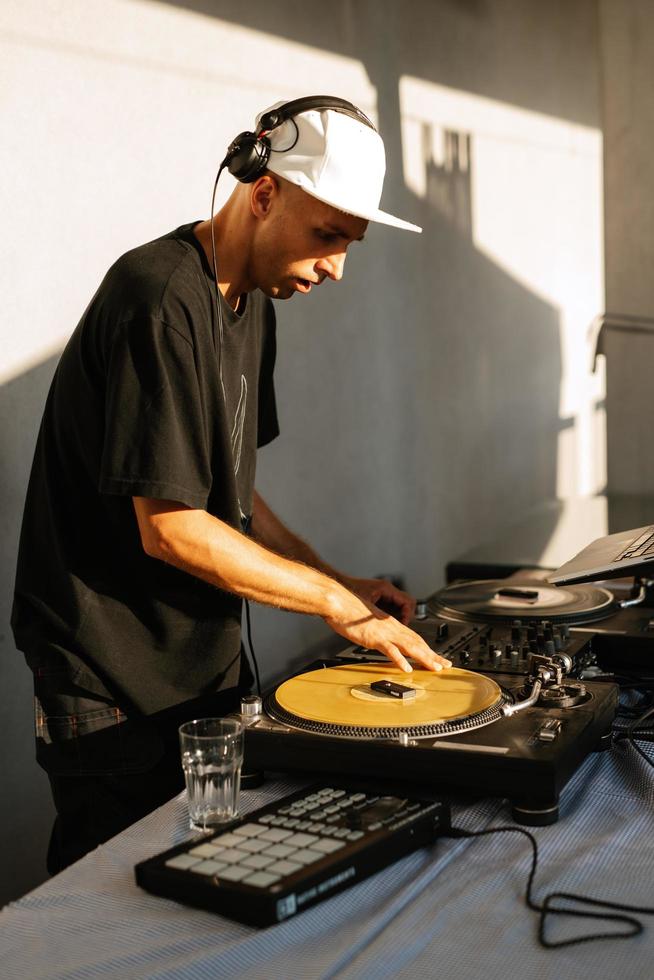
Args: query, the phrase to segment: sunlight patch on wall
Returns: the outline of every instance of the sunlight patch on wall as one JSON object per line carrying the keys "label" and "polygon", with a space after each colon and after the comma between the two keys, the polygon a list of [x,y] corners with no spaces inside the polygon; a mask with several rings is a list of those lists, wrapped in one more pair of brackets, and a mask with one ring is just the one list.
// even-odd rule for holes
{"label": "sunlight patch on wall", "polygon": [[596,538],[607,535],[610,531],[608,502],[605,496],[597,496],[582,500],[570,500],[564,505],[552,530],[550,538],[543,548],[540,558],[541,567],[556,569]]}
{"label": "sunlight patch on wall", "polygon": [[[355,101],[375,120],[377,114],[376,93],[360,61],[310,47],[162,3],[137,0],[24,0],[4,5],[0,33],[0,108],[3,136],[0,159],[3,175],[1,205],[6,233],[0,245],[0,273],[5,303],[0,383],[43,361],[64,345],[109,265],[124,251],[188,221],[207,217],[215,172],[233,136],[254,124],[255,114],[273,103],[323,91]],[[233,177],[223,175],[217,203],[224,201],[234,185]]]}
{"label": "sunlight patch on wall", "polygon": [[405,75],[400,81],[404,175],[407,186],[464,235],[469,236],[476,248],[517,282],[558,311],[562,368],[560,383],[559,416],[567,423],[559,435],[557,485],[558,496],[596,492],[605,482],[604,445],[597,442],[603,423],[598,414],[604,391],[603,374],[592,375],[588,327],[593,317],[604,309],[602,186],[602,137],[597,130]]}

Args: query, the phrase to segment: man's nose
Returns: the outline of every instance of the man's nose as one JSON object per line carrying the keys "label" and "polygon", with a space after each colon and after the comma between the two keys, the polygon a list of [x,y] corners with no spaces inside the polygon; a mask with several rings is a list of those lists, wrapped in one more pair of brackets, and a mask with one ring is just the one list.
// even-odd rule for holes
{"label": "man's nose", "polygon": [[342,252],[321,258],[316,264],[316,268],[323,272],[334,281],[338,281],[342,278],[345,259],[345,252]]}

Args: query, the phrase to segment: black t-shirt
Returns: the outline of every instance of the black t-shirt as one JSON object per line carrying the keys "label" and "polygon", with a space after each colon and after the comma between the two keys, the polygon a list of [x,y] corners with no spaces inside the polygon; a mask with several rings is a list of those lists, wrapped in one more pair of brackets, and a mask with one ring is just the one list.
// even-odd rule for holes
{"label": "black t-shirt", "polygon": [[248,294],[240,316],[221,299],[224,329],[221,346],[213,276],[190,224],[122,256],[109,271],[62,354],[50,389],[35,452],[21,535],[12,623],[17,643],[35,672],[61,673],[64,681],[93,695],[148,714],[217,691],[236,687],[239,677],[241,600],[144,553],[131,497],[168,498],[205,511],[240,529],[252,510],[256,450],[279,434],[272,378],[275,354],[275,323],[272,303],[259,291]]}

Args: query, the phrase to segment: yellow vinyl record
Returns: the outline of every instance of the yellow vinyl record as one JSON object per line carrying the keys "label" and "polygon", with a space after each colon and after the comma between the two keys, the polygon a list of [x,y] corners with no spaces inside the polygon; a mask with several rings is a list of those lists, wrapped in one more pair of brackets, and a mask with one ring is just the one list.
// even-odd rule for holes
{"label": "yellow vinyl record", "polygon": [[[493,680],[483,675],[458,668],[450,668],[437,672],[415,669],[410,675],[396,667],[370,663],[345,665],[314,670],[288,679],[276,689],[275,700],[284,711],[298,718],[331,725],[388,729],[447,723],[481,713],[502,701],[501,689]],[[406,699],[397,699],[370,689],[371,682],[387,680],[415,690],[415,695]]]}

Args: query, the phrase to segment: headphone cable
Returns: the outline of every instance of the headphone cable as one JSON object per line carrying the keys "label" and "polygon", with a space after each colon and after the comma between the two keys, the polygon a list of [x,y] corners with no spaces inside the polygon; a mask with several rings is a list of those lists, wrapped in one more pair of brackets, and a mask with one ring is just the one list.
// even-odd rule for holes
{"label": "headphone cable", "polygon": [[252,638],[250,610],[248,598],[244,599],[245,605],[247,632],[248,646],[254,670],[256,680],[257,692],[260,698],[262,694],[258,664],[255,654]]}
{"label": "headphone cable", "polygon": [[210,224],[212,253],[212,263],[214,278],[214,299],[217,313],[219,340],[218,360],[219,362],[219,375],[224,403],[226,404],[225,392],[223,380],[223,322],[221,298],[219,294],[219,290],[217,264],[217,256],[215,239],[214,216],[216,194],[219,180],[223,170],[228,162],[226,157],[219,167],[213,187],[211,202]]}
{"label": "headphone cable", "polygon": [[[223,350],[223,328],[222,303],[219,291],[214,221],[215,201],[218,183],[222,172],[228,161],[227,156],[221,164],[218,170],[214,184],[211,201],[211,211],[210,222],[211,232],[212,262],[214,277],[214,299],[217,312],[219,339],[219,374],[221,387],[223,394],[223,402],[226,406],[226,398],[222,372],[223,362],[222,354]],[[246,620],[248,645],[256,679],[257,691],[261,697],[261,685],[258,665],[254,650],[252,639],[250,611],[248,600],[245,599]]]}

